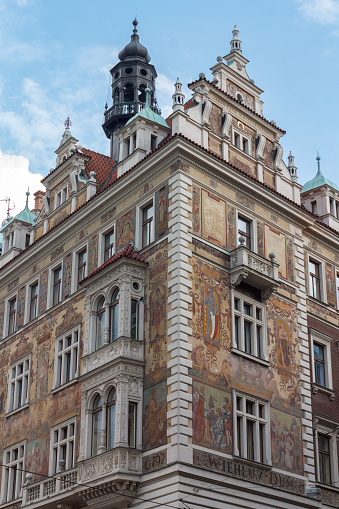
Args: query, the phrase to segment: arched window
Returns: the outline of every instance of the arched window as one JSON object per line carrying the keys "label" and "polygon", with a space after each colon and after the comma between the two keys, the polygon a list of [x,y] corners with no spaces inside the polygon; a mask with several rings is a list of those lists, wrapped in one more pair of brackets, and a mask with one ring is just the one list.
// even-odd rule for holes
{"label": "arched window", "polygon": [[107,400],[107,450],[111,450],[114,446],[115,434],[115,409],[116,395],[116,391],[113,387],[109,393]]}
{"label": "arched window", "polygon": [[110,341],[112,342],[116,340],[118,336],[119,326],[119,300],[120,292],[118,288],[114,291],[114,292],[111,299],[110,310]]}
{"label": "arched window", "polygon": [[132,83],[126,83],[124,87],[124,102],[134,102],[134,88]]}
{"label": "arched window", "polygon": [[105,300],[103,296],[99,301],[97,306],[96,327],[96,349],[100,348],[104,343],[104,338],[105,316]]}
{"label": "arched window", "polygon": [[139,84],[138,97],[138,101],[144,103],[145,103],[146,99],[146,94],[145,89],[146,91],[146,86],[145,84],[141,84],[140,86]]}
{"label": "arched window", "polygon": [[118,103],[120,102],[119,99],[119,87],[116,87],[114,90],[114,103]]}
{"label": "arched window", "polygon": [[91,450],[92,456],[96,456],[98,454],[98,450],[100,446],[101,422],[102,424],[102,403],[101,396],[97,395],[95,399],[93,404],[92,419],[92,433]]}

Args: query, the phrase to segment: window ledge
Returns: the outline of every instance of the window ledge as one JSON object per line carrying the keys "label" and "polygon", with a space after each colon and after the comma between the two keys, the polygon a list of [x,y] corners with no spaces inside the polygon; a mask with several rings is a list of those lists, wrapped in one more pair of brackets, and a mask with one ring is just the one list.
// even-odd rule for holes
{"label": "window ledge", "polygon": [[243,462],[249,465],[258,467],[269,470],[272,470],[272,465],[266,463],[262,463],[252,460],[247,459],[240,456],[233,455],[233,459],[236,460]]}
{"label": "window ledge", "polygon": [[26,404],[19,407],[14,410],[11,411],[5,414],[5,416],[6,418],[11,416],[27,408],[29,408],[30,404],[31,403],[26,403]]}
{"label": "window ledge", "polygon": [[270,362],[266,360],[252,355],[237,349],[238,348],[232,347],[231,346],[231,351],[232,353],[243,357],[247,359],[260,364],[264,366],[268,367],[270,366]]}
{"label": "window ledge", "polygon": [[66,388],[75,384],[76,383],[78,383],[78,377],[64,384],[59,386],[52,389],[51,393],[54,394]]}
{"label": "window ledge", "polygon": [[320,385],[315,383],[312,383],[312,392],[313,394],[317,394],[319,392],[326,394],[329,396],[330,401],[333,401],[335,398],[335,392],[334,390]]}
{"label": "window ledge", "polygon": [[316,485],[322,489],[326,489],[331,490],[337,493],[339,492],[339,487],[334,486],[330,484],[326,484],[319,482],[321,481],[316,481]]}

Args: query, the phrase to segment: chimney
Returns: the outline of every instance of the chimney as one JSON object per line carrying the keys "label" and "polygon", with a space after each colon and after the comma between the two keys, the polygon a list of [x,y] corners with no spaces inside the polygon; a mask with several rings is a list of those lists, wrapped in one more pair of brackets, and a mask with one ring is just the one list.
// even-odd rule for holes
{"label": "chimney", "polygon": [[45,192],[40,190],[33,194],[35,199],[34,208],[32,211],[34,214],[38,215],[38,214],[42,209],[43,203],[42,199],[45,194]]}

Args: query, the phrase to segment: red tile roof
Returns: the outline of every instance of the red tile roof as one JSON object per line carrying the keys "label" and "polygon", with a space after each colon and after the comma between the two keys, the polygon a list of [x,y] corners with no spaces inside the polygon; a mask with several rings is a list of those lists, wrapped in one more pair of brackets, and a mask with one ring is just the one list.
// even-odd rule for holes
{"label": "red tile roof", "polygon": [[81,281],[78,283],[80,284],[87,280],[94,275],[95,275],[105,268],[112,264],[120,258],[124,257],[139,261],[147,264],[148,262],[138,253],[134,250],[133,245],[129,244],[123,249],[119,252],[115,254],[110,258],[106,261],[99,267]]}
{"label": "red tile roof", "polygon": [[89,178],[90,172],[93,171],[96,173],[96,179],[99,184],[98,189],[99,190],[103,189],[109,182],[114,182],[116,175],[116,164],[114,160],[108,156],[82,147],[81,152],[75,152],[57,166],[47,175],[40,181],[43,182],[51,175],[61,166],[67,161],[68,161],[77,154],[83,155],[90,159],[85,162],[85,167],[86,173]]}
{"label": "red tile roof", "polygon": [[101,154],[85,148],[82,148],[82,153],[86,156],[90,157],[90,160],[86,163],[85,167],[86,171],[88,177],[90,177],[90,172],[93,171],[96,173],[96,179],[99,184],[99,190],[103,189],[108,183],[114,182],[117,173],[116,164],[114,160],[108,156]]}
{"label": "red tile roof", "polygon": [[193,85],[201,81],[204,81],[210,85],[211,85],[226,96],[231,99],[236,103],[240,105],[258,117],[266,122],[279,131],[283,134],[287,133],[286,132],[286,131],[280,128],[272,122],[266,119],[263,115],[259,114],[249,107],[242,103],[232,96],[226,92],[224,91],[213,82],[210,81],[205,78],[199,78],[199,79],[189,84],[188,85],[188,86]]}

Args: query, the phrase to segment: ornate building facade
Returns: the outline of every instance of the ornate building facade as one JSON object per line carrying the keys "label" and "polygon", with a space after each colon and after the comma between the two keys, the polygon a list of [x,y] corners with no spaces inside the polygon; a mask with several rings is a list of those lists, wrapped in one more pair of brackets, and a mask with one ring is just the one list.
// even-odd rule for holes
{"label": "ornate building facade", "polygon": [[211,81],[202,73],[189,87],[193,95],[186,103],[179,78],[174,86],[173,113],[165,121],[156,105],[154,80],[157,75],[146,48],[140,44],[135,25],[131,41],[119,54],[120,62],[111,70],[113,107],[106,108],[103,128],[111,143],[111,158],[85,148],[72,136],[68,123],[56,153],[56,167],[42,180],[47,192],[37,191],[34,211],[25,210],[3,225],[3,251],[0,260],[0,414],[1,508],[153,508],[288,508],[339,507],[337,436],[339,427],[338,390],[338,350],[339,264],[338,245],[339,189],[322,175],[319,158],[317,176],[301,187],[292,153],[285,165],[280,140],[285,131],[263,116],[262,90],[249,78],[237,27],[233,31],[230,53],[213,65]]}

